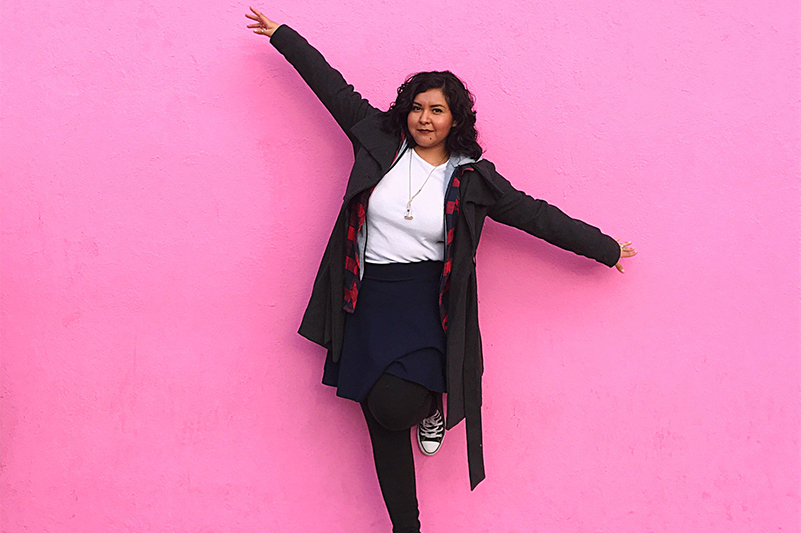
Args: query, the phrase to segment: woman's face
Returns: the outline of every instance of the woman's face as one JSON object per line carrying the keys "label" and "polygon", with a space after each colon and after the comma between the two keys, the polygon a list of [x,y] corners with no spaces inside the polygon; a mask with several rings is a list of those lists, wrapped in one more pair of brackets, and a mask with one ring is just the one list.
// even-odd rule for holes
{"label": "woman's face", "polygon": [[425,149],[433,149],[445,148],[445,143],[451,129],[455,124],[450,110],[444,95],[440,89],[430,89],[415,96],[412,107],[407,118],[407,126],[416,144]]}

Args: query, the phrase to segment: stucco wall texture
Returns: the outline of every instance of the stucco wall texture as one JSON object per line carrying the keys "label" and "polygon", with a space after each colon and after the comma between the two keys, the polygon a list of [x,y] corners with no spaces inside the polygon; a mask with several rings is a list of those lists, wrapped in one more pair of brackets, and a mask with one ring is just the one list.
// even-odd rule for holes
{"label": "stucco wall texture", "polygon": [[[256,6],[300,31],[374,104],[385,109],[408,73],[450,68],[477,94],[478,126],[487,157],[519,188],[636,245],[641,254],[627,262],[625,275],[489,221],[478,256],[480,311],[485,350],[484,413],[487,480],[469,492],[463,424],[449,432],[437,457],[416,456],[422,519],[426,533],[485,532],[801,532],[801,410],[799,406],[801,301],[799,2],[500,0],[279,2]],[[359,408],[320,384],[323,351],[295,334],[342,194],[352,155],[348,140],[269,41],[246,30],[248,4],[235,2],[33,1],[0,5],[0,196],[2,300],[2,361],[0,365],[0,508],[3,532],[387,532],[391,529],[375,478],[367,433]]]}

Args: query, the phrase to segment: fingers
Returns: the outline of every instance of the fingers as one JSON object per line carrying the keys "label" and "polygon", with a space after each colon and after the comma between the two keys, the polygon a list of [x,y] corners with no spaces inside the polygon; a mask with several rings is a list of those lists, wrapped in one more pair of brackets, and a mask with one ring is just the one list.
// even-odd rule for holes
{"label": "fingers", "polygon": [[277,25],[267,17],[264,14],[252,7],[250,7],[251,11],[256,15],[254,16],[246,13],[246,17],[250,18],[258,21],[268,28],[271,26]]}
{"label": "fingers", "polygon": [[[620,246],[620,258],[628,258],[637,255],[637,251],[631,246],[632,242],[630,241],[621,242],[621,239],[615,239]],[[626,273],[620,261],[615,264],[615,268],[621,273]]]}
{"label": "fingers", "polygon": [[245,16],[250,19],[261,23],[264,24],[269,20],[262,14],[252,8],[250,9],[253,10],[255,14],[246,13]]}
{"label": "fingers", "polygon": [[262,25],[265,26],[269,25],[270,21],[269,19],[253,7],[249,7],[254,14],[246,13],[245,16],[250,19],[258,22]]}
{"label": "fingers", "polygon": [[636,250],[631,246],[632,242],[631,241],[621,242],[620,239],[615,239],[618,243],[621,249],[621,257],[630,257],[637,254]]}
{"label": "fingers", "polygon": [[259,11],[251,6],[250,9],[253,12],[244,14],[247,18],[256,22],[256,24],[251,24],[246,27],[253,29],[254,33],[271,37],[273,33],[279,25],[272,21]]}

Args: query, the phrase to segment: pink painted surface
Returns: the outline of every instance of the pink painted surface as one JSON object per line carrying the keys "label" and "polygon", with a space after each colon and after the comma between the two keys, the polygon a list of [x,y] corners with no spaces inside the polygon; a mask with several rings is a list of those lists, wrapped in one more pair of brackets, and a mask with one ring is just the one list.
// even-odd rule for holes
{"label": "pink painted surface", "polygon": [[[479,127],[488,158],[520,188],[635,244],[640,251],[623,276],[490,221],[478,257],[482,325],[485,345],[485,448],[488,478],[473,494],[468,489],[463,425],[448,434],[441,454],[416,462],[424,532],[797,532],[801,530],[799,369],[801,295],[799,3],[795,1],[535,2],[414,2],[277,2],[263,10],[305,34],[375,104],[384,108],[407,73],[448,67],[464,78],[478,97]],[[359,408],[319,384],[323,351],[294,334],[342,194],[351,158],[347,139],[268,41],[245,30],[247,5],[234,2],[3,2],[0,8],[0,259],[2,291],[2,360],[0,367],[0,515],[2,532],[389,532]]]}

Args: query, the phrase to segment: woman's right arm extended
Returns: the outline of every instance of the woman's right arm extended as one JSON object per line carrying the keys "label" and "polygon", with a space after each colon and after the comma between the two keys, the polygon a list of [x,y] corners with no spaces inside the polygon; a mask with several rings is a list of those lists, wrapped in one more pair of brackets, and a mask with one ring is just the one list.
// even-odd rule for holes
{"label": "woman's right arm extended", "polygon": [[350,132],[351,127],[368,116],[381,111],[374,107],[348,84],[339,72],[328,64],[324,57],[301,36],[288,26],[276,24],[251,6],[252,14],[245,15],[257,23],[248,25],[256,33],[269,36],[273,45],[293,66],[325,106],[351,140],[355,142]]}

